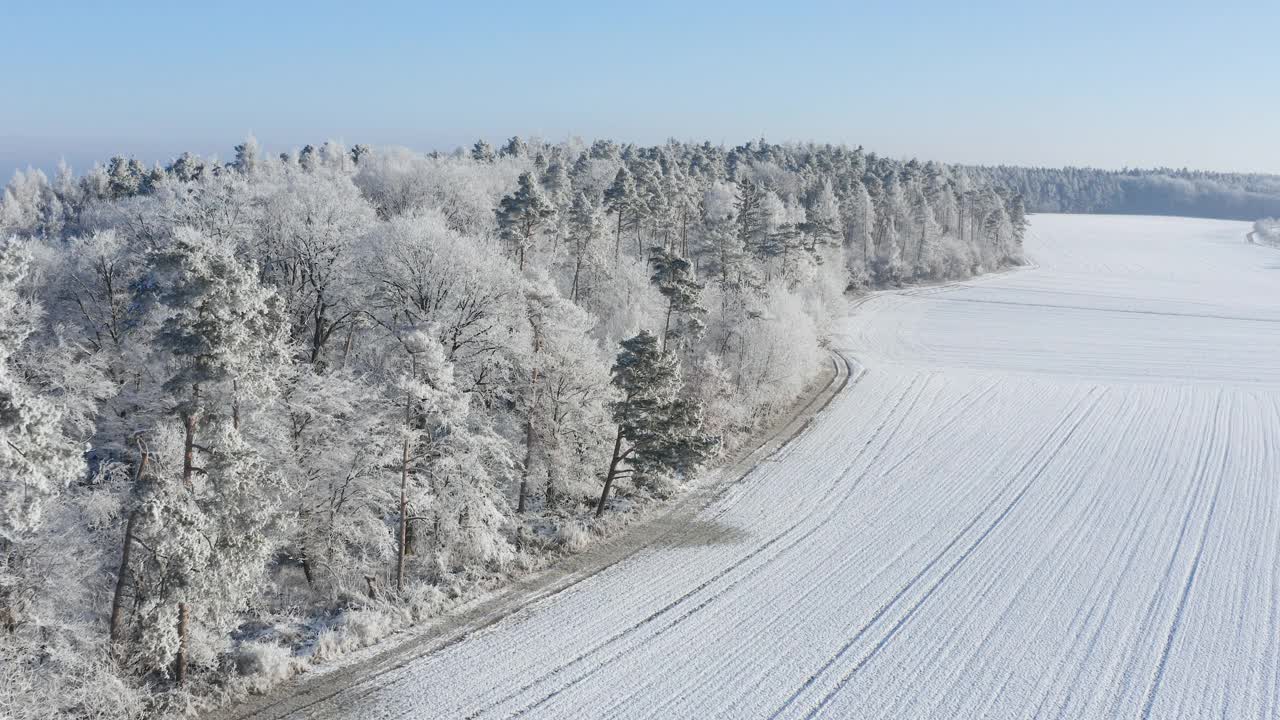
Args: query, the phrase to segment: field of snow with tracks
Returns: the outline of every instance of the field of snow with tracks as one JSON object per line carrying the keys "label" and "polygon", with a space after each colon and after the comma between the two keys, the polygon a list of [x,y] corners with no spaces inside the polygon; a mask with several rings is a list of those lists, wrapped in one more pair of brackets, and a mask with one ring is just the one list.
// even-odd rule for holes
{"label": "field of snow with tracks", "polygon": [[688,528],[459,640],[288,709],[291,718],[565,717],[1136,718],[1280,718],[1280,251],[1245,243],[1246,223],[1168,218],[1036,215],[1026,245],[1033,267],[961,284],[874,294],[859,305],[833,342],[865,368],[800,437],[716,497]]}

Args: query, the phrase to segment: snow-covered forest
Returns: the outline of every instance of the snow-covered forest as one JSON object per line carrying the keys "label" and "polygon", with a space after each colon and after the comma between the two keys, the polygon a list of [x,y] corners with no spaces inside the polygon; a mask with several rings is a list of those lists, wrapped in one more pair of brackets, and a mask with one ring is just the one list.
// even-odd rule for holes
{"label": "snow-covered forest", "polygon": [[1029,212],[1148,214],[1246,220],[1267,216],[1280,216],[1280,176],[1255,173],[1225,173],[1166,168],[1113,170],[1074,167],[1058,168],[1003,166],[966,167],[971,177],[1009,189],[1024,196]]}
{"label": "snow-covered forest", "polygon": [[582,547],[649,503],[670,496],[789,406],[826,361],[822,338],[849,293],[879,286],[964,277],[1021,262],[1023,198],[992,183],[1013,175],[889,159],[845,147],[752,143],[736,148],[677,143],[645,148],[611,142],[549,144],[515,138],[443,155],[325,143],[284,154],[266,153],[248,138],[228,164],[184,154],[162,168],[119,157],[84,174],[19,172],[6,187],[0,207],[0,652],[0,716],[116,717],[175,711],[195,701],[267,686],[307,662],[330,659]]}

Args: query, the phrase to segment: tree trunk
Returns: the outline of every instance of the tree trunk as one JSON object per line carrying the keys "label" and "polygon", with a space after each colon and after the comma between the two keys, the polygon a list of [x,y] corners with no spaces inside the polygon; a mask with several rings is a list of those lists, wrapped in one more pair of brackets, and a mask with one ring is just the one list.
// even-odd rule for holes
{"label": "tree trunk", "polygon": [[[130,512],[126,525],[121,557],[114,590],[109,625],[109,638],[112,643],[118,643],[121,639],[123,624],[123,603],[125,586],[127,581],[131,550],[137,519],[137,509]],[[140,460],[135,476],[133,493],[137,493],[139,485],[145,471],[149,456],[139,440]]]}
{"label": "tree trunk", "polygon": [[301,552],[300,562],[304,575],[309,587],[313,587],[314,583],[313,570],[311,566],[307,552],[304,548]]}
{"label": "tree trunk", "polygon": [[538,327],[532,315],[528,318],[534,334],[533,352],[535,359],[535,366],[531,371],[529,406],[525,426],[525,433],[526,451],[519,488],[517,514],[522,514],[526,511],[528,486],[534,453],[534,424],[538,393],[539,369],[536,365],[536,355],[540,351],[541,339]]}
{"label": "tree trunk", "polygon": [[547,509],[553,509],[557,504],[558,500],[555,490],[554,479],[549,465],[547,471],[547,477],[544,494],[545,500],[545,505]]}
{"label": "tree trunk", "polygon": [[[399,536],[396,581],[396,588],[398,592],[402,592],[407,541],[408,516],[407,511],[407,487],[410,446],[409,433],[411,429],[412,407],[412,397],[406,393],[405,436],[402,446],[402,475],[400,487],[399,510]],[[416,380],[416,355],[411,353],[411,376]]]}
{"label": "tree trunk", "polygon": [[622,456],[621,448],[622,444],[622,426],[619,425],[615,441],[615,444],[609,468],[606,477],[602,493],[596,509],[595,516],[599,517],[603,514],[615,475],[617,471],[617,467],[621,460]]}
{"label": "tree trunk", "polygon": [[396,590],[402,592],[407,540],[407,489],[409,446],[409,441],[407,436],[403,442],[402,457],[402,477],[400,486],[399,509],[398,548],[396,582]]}
{"label": "tree trunk", "polygon": [[582,263],[581,253],[579,253],[575,260],[574,272],[571,290],[571,301],[578,304],[579,298],[579,286],[580,274]]}
{"label": "tree trunk", "polygon": [[194,440],[198,422],[197,417],[199,410],[199,400],[200,388],[196,383],[193,388],[192,404],[187,414],[183,415],[184,433],[183,471],[182,475],[184,486],[190,491],[194,491],[192,478],[194,473],[194,450],[195,444]]}
{"label": "tree trunk", "polygon": [[342,363],[342,367],[346,368],[347,359],[353,343],[353,336],[355,323],[349,323],[349,331],[344,345]]}
{"label": "tree trunk", "polygon": [[666,351],[667,339],[669,332],[670,323],[674,306],[674,298],[672,298],[669,303],[665,318],[664,329],[662,337],[661,349],[662,353]]}
{"label": "tree trunk", "polygon": [[688,217],[689,213],[686,208],[682,213],[681,246],[681,254],[684,258],[688,256]]}
{"label": "tree trunk", "polygon": [[[184,441],[183,482],[189,492],[194,492],[192,478],[194,471],[194,438],[197,425],[198,402],[200,389],[197,383],[193,388],[193,400],[191,409],[184,419],[185,436]],[[179,685],[185,683],[187,674],[189,607],[185,602],[179,602],[178,607],[178,624],[179,646],[175,662],[175,674]]]}
{"label": "tree trunk", "polygon": [[621,207],[618,212],[618,216],[616,229],[615,248],[615,265],[620,257],[620,244],[621,232],[623,221],[623,212]]}
{"label": "tree trunk", "polygon": [[123,605],[124,593],[127,579],[131,550],[137,518],[137,510],[132,510],[129,515],[126,525],[120,562],[118,570],[111,608],[109,627],[109,638],[112,643],[120,643],[122,634],[124,610]]}
{"label": "tree trunk", "polygon": [[175,661],[175,675],[178,685],[185,684],[187,678],[188,662],[189,609],[185,602],[179,602],[178,607],[178,621],[177,628],[179,639],[179,644]]}

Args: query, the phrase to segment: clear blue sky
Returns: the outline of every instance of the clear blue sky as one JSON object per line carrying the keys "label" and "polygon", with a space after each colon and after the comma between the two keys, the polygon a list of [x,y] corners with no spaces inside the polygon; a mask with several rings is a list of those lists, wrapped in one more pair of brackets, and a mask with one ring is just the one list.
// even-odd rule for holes
{"label": "clear blue sky", "polygon": [[1280,2],[963,2],[947,0],[883,3],[831,2],[517,2],[328,3],[324,2],[0,2],[4,72],[0,73],[0,174],[28,164],[50,168],[63,155],[81,172],[92,159],[123,152],[152,163],[184,150],[225,155],[249,131],[273,152],[327,139],[445,150],[481,137],[496,141],[511,135],[606,137],[650,143],[673,137],[735,144],[754,137],[860,144],[883,154],[966,162],[1119,166],[1165,165],[1280,173]]}

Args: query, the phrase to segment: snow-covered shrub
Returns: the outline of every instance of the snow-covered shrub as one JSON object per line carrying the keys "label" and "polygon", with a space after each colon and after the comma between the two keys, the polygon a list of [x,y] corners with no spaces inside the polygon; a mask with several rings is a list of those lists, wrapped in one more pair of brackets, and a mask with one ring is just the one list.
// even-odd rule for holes
{"label": "snow-covered shrub", "polygon": [[236,673],[244,678],[245,687],[252,692],[261,692],[267,690],[301,671],[305,664],[294,656],[290,648],[268,641],[243,643],[235,649],[234,662]]}
{"label": "snow-covered shrub", "polygon": [[939,241],[930,269],[932,275],[938,279],[963,279],[969,277],[975,262],[971,248],[954,237],[944,237]]}
{"label": "snow-covered shrub", "polygon": [[152,697],[149,690],[133,678],[119,673],[114,663],[107,658],[103,644],[88,644],[83,640],[98,628],[79,627],[82,638],[70,636],[36,638],[24,633],[0,635],[0,681],[0,712],[6,720],[48,720],[52,718],[84,718],[88,720],[128,720],[152,716]]}
{"label": "snow-covered shrub", "polygon": [[563,523],[557,528],[556,539],[559,545],[570,552],[577,552],[585,548],[591,543],[592,535],[586,524],[578,520],[570,520]]}

